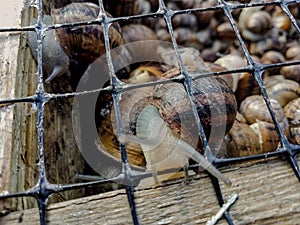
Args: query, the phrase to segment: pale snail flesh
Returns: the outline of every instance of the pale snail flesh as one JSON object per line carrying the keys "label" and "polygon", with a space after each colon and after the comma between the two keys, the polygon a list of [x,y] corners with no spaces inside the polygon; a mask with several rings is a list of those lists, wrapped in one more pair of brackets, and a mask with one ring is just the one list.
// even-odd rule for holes
{"label": "pale snail flesh", "polygon": [[[64,51],[57,39],[56,34],[54,30],[49,30],[45,32],[43,40],[42,54],[43,60],[42,58],[43,71],[46,73],[47,77],[45,81],[48,84],[53,78],[58,77],[65,74],[70,75],[69,69],[69,65],[70,61],[68,55]],[[35,61],[37,61],[37,36],[35,32],[31,31],[28,34],[28,44]],[[43,23],[46,25],[53,25],[53,19],[48,15],[43,15]],[[37,19],[33,19],[31,24],[36,24]]]}
{"label": "pale snail flesh", "polygon": [[129,140],[141,144],[147,164],[147,171],[152,171],[155,183],[157,183],[170,177],[170,175],[162,176],[157,176],[157,171],[162,171],[167,168],[184,168],[188,163],[189,158],[193,159],[196,162],[204,169],[205,169],[214,176],[223,180],[227,185],[232,183],[203,156],[189,144],[175,136],[161,116],[157,108],[152,105],[147,105],[141,112],[137,120],[136,129],[136,138],[131,136],[123,136],[124,142]]}

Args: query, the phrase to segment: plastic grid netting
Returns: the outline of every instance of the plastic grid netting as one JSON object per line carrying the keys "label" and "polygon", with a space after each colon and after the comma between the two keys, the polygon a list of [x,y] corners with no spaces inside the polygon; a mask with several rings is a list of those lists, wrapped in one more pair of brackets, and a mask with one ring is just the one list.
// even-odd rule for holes
{"label": "plastic grid netting", "polygon": [[[124,90],[117,78],[114,69],[111,57],[111,51],[109,47],[108,28],[110,23],[131,19],[135,19],[151,17],[162,17],[166,22],[173,46],[175,50],[181,72],[184,74],[184,78],[176,82],[181,82],[184,86],[188,94],[190,99],[192,99],[191,80],[197,78],[191,77],[185,68],[179,53],[172,25],[171,18],[176,15],[194,12],[201,12],[215,10],[221,10],[230,22],[244,55],[247,60],[247,67],[237,70],[231,70],[209,74],[207,75],[219,75],[231,73],[236,73],[242,71],[252,73],[259,85],[277,131],[280,138],[280,146],[276,151],[268,153],[246,157],[225,159],[213,158],[213,164],[220,167],[238,162],[266,158],[268,157],[285,155],[299,181],[300,181],[300,173],[298,164],[295,157],[300,150],[300,146],[291,144],[287,139],[279,125],[271,106],[262,78],[263,72],[269,69],[292,65],[300,65],[300,61],[287,62],[274,64],[262,64],[255,62],[248,50],[236,24],[232,14],[232,10],[248,7],[275,5],[279,6],[288,17],[295,28],[298,35],[300,35],[300,29],[295,19],[288,8],[289,4],[300,3],[300,0],[258,2],[246,4],[231,4],[224,0],[220,0],[218,5],[207,8],[200,8],[180,10],[173,11],[167,8],[163,0],[159,0],[159,7],[158,12],[141,15],[137,15],[124,18],[109,18],[105,13],[102,1],[99,1],[100,11],[99,18],[93,21],[62,25],[57,25],[51,26],[45,29],[56,29],[62,27],[68,27],[91,24],[91,23],[100,24],[103,28],[109,71],[110,87],[115,107],[119,105],[119,96]],[[97,185],[104,183],[115,181],[126,183],[126,180],[130,180],[133,175],[130,170],[130,166],[127,158],[125,145],[121,144],[121,148],[123,167],[123,175],[113,179],[89,182],[65,185],[57,184],[52,184],[47,181],[45,165],[44,146],[43,138],[44,134],[43,122],[44,118],[44,108],[46,103],[54,99],[69,97],[76,94],[72,93],[62,94],[52,94],[45,92],[44,87],[42,63],[42,38],[45,31],[42,29],[42,16],[43,4],[41,0],[37,1],[38,15],[37,27],[32,26],[20,28],[1,28],[0,32],[25,31],[36,31],[38,43],[38,82],[36,91],[34,95],[25,98],[1,100],[0,104],[7,104],[23,102],[34,103],[37,107],[38,123],[37,121],[38,138],[39,168],[39,177],[38,182],[35,187],[24,192],[0,195],[0,199],[31,196],[35,197],[38,203],[40,216],[40,224],[46,224],[46,213],[47,199],[51,194],[82,187]],[[125,185],[134,225],[135,224],[140,224],[137,213],[134,198],[134,187]],[[220,186],[217,179],[211,176],[211,178],[220,206],[224,204]],[[205,151],[210,151],[201,123],[197,113],[195,113]],[[118,108],[116,111],[117,125],[121,134],[121,117]],[[234,224],[229,213],[225,212],[224,216],[229,224]],[[155,85],[166,82],[157,81],[148,85]],[[188,169],[194,169],[198,165],[192,165]],[[192,104],[193,111],[196,112],[195,104]],[[152,176],[149,173],[140,176]],[[85,93],[75,93],[80,95]],[[146,86],[149,84],[142,84]]]}

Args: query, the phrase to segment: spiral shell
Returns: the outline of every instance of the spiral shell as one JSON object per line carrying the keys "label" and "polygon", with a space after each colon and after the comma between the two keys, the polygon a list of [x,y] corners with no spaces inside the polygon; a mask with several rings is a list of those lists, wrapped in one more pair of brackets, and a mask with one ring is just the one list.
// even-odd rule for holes
{"label": "spiral shell", "polygon": [[[156,42],[157,38],[156,34],[151,29],[144,25],[138,24],[130,24],[122,27],[122,34],[125,45],[126,44],[134,42],[137,42],[132,45],[128,45],[124,46],[129,50],[133,59],[139,60],[139,61],[143,59],[145,55],[149,55],[152,56],[156,55],[156,54],[158,47],[158,42]],[[153,42],[148,41],[148,40],[152,40]]]}
{"label": "spiral shell", "polygon": [[296,82],[292,80],[286,79],[283,76],[279,75],[278,76],[274,76],[266,77],[264,80],[267,92],[270,98],[275,99],[279,102],[282,107],[292,100],[299,97],[300,95],[300,88],[299,83]]}
{"label": "spiral shell", "polygon": [[288,103],[284,108],[284,112],[289,121],[290,129],[290,141],[295,144],[300,144],[300,98],[297,98]]}
{"label": "spiral shell", "polygon": [[[248,123],[252,124],[256,122],[257,120],[264,121],[271,123],[273,123],[270,113],[262,96],[258,95],[253,95],[248,97],[241,103],[239,111],[244,117],[247,121]],[[270,99],[270,103],[275,114],[275,116],[279,122],[283,124],[287,124],[287,121],[283,112],[283,110],[281,106],[278,101],[274,99]]]}
{"label": "spiral shell", "polygon": [[[233,73],[232,75],[233,79],[233,83],[232,90],[234,91],[237,102],[239,104],[248,96],[252,95],[256,95],[260,93],[260,89],[258,84],[256,81],[254,76],[246,72],[241,72],[243,73]],[[246,61],[242,58],[240,56],[232,55],[228,55],[223,57],[222,57],[215,61],[216,64],[219,64],[228,69],[239,69],[245,67],[246,67]]]}
{"label": "spiral shell", "polygon": [[[80,60],[84,60],[88,62],[92,62],[101,55],[105,53],[105,47],[103,31],[101,25],[82,25],[80,26],[75,26],[57,29],[56,31],[61,45],[66,53],[73,59],[80,61]],[[55,23],[63,24],[67,23],[84,22],[91,21],[97,19],[99,12],[99,8],[97,5],[90,3],[73,3],[61,8],[52,10],[51,13]],[[110,47],[113,48],[123,44],[123,40],[121,34],[121,29],[117,23],[113,23],[109,28],[109,33]]]}
{"label": "spiral shell", "polygon": [[260,149],[259,140],[257,134],[250,127],[246,122],[242,115],[238,113],[235,121],[231,129],[225,137],[224,139],[224,143],[226,147],[228,153],[228,157],[240,157],[253,155],[261,153]]}
{"label": "spiral shell", "polygon": [[251,125],[250,126],[257,135],[259,139],[260,149],[260,153],[263,153],[275,151],[278,147],[280,140],[280,139],[277,132],[275,127],[274,124],[269,122],[257,120],[256,122]]}
{"label": "spiral shell", "polygon": [[238,24],[242,34],[245,39],[252,41],[257,41],[263,38],[266,33],[272,28],[272,19],[269,13],[265,11],[261,10],[261,7],[252,7],[248,8],[244,8],[241,13],[239,17],[239,20]]}

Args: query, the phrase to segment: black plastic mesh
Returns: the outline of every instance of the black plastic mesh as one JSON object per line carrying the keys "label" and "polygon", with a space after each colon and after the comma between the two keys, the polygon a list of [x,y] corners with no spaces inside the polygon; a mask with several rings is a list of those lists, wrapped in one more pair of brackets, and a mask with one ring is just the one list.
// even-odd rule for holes
{"label": "black plastic mesh", "polygon": [[[280,147],[274,152],[247,157],[237,158],[221,159],[217,158],[213,159],[213,164],[220,167],[233,163],[238,162],[265,158],[273,156],[286,156],[287,161],[293,169],[296,176],[300,182],[300,173],[298,164],[295,157],[300,150],[300,146],[291,144],[283,133],[272,109],[267,94],[262,78],[263,72],[269,69],[292,65],[300,65],[300,61],[287,62],[274,64],[264,64],[256,63],[249,52],[240,34],[235,20],[232,14],[233,10],[248,7],[272,5],[278,5],[290,19],[299,37],[300,29],[288,6],[295,3],[300,3],[300,0],[295,0],[259,2],[246,4],[233,4],[228,1],[220,0],[218,5],[208,8],[201,8],[172,11],[167,8],[163,0],[159,0],[159,10],[154,13],[133,16],[125,18],[118,18],[110,19],[105,15],[102,1],[99,2],[102,17],[94,23],[101,23],[104,30],[106,49],[109,69],[109,73],[114,105],[118,107],[119,95],[123,91],[119,84],[111,61],[109,45],[108,30],[109,24],[116,21],[121,22],[130,19],[135,19],[151,17],[162,17],[165,19],[174,49],[176,50],[180,68],[185,76],[182,82],[184,84],[188,94],[191,98],[191,88],[190,84],[191,78],[185,70],[183,63],[178,52],[178,48],[172,26],[171,18],[176,15],[194,12],[199,12],[215,10],[222,11],[229,21],[235,33],[237,39],[247,60],[247,67],[237,70],[226,71],[210,74],[213,75],[218,75],[243,71],[253,74],[260,87],[267,106],[270,112],[277,131],[280,137]],[[42,15],[43,4],[41,0],[37,1],[38,13],[38,20],[36,28],[32,26],[20,28],[0,28],[0,32],[27,31],[37,31],[38,45],[38,83],[35,95],[19,99],[11,99],[1,100],[0,104],[20,103],[21,102],[34,103],[37,107],[38,123],[37,121],[38,136],[39,170],[39,178],[36,186],[24,192],[18,193],[13,193],[1,195],[0,199],[22,197],[35,197],[38,203],[40,216],[40,224],[46,224],[46,211],[47,199],[51,194],[73,189],[78,188],[96,185],[113,181],[120,181],[120,177],[114,179],[97,181],[66,185],[52,184],[47,181],[45,170],[44,145],[43,140],[44,131],[43,126],[45,104],[57,98],[66,98],[75,95],[74,93],[60,94],[50,94],[45,92],[44,88],[42,68],[42,38],[43,32],[40,28]],[[134,198],[134,187],[130,186],[125,186],[134,224],[139,224]],[[121,145],[122,155],[122,159],[124,166],[123,177],[124,181],[132,176],[129,169],[125,145]],[[220,206],[224,204],[221,191],[217,178],[211,177]],[[200,129],[200,133],[205,146],[205,150],[209,151],[203,129],[198,119],[198,125]],[[228,212],[224,214],[228,224],[234,224]],[[118,128],[122,122],[120,118],[120,112],[116,110]],[[82,23],[63,25],[67,27],[89,24],[84,22]],[[189,168],[191,169],[196,168],[197,164]],[[50,29],[55,29],[60,26],[54,26]],[[153,86],[158,83],[148,84]],[[80,95],[85,93],[76,93]]]}

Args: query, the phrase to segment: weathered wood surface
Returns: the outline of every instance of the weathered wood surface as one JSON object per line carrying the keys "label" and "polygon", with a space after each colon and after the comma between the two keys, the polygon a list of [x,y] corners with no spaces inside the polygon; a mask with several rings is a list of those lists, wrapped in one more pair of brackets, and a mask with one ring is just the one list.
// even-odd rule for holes
{"label": "weathered wood surface", "polygon": [[[37,132],[36,126],[37,122],[37,112],[34,106],[29,103],[18,103],[13,105],[0,108],[0,193],[15,193],[24,191],[34,187],[37,183],[38,165]],[[72,120],[71,115],[72,103],[73,99],[62,99],[47,103],[45,107],[44,124],[45,133],[44,136],[44,145],[46,161],[46,170],[50,182],[55,183],[69,183],[76,182],[75,177],[75,173],[82,173],[84,163],[73,136],[72,129]],[[36,92],[37,84],[37,68],[27,44],[27,32],[5,32],[0,34],[0,72],[1,76],[0,81],[0,100],[19,98],[30,96]],[[33,17],[36,17],[36,9],[29,7],[31,0],[5,2],[0,0],[0,6],[8,6],[0,14],[1,16],[0,27],[19,27],[28,26]],[[36,202],[34,199],[22,198],[18,198],[0,201],[0,211],[11,210],[20,210],[36,206]],[[50,93],[72,92],[72,89],[68,81],[62,78],[59,82],[55,81],[50,85],[45,85],[45,90]],[[55,202],[83,196],[85,190],[76,190],[63,193],[60,197],[56,197],[51,200]]]}
{"label": "weathered wood surface", "polygon": [[[234,193],[238,193],[239,197],[235,204],[230,208],[230,214],[235,224],[299,224],[300,218],[300,185],[292,170],[286,162],[278,159],[271,160],[259,163],[245,163],[241,165],[237,165],[222,171],[232,180],[233,185],[228,187],[221,183],[222,190],[226,201]],[[151,189],[137,190],[135,194],[138,214],[141,224],[203,224],[218,212],[219,208],[214,191],[209,178],[204,173],[196,179],[192,179],[188,185],[184,184],[182,181]],[[102,194],[74,200],[49,205],[47,221],[51,224],[132,224],[132,221],[126,195],[124,190],[119,190]],[[19,224],[19,220],[24,224],[39,224],[38,209],[30,209],[25,211],[13,212],[0,219],[0,224],[9,225]],[[228,224],[223,218],[218,224]]]}
{"label": "weathered wood surface", "polygon": [[[0,100],[7,99],[11,99],[15,97],[15,85],[17,81],[17,74],[18,54],[20,38],[20,33],[10,33],[6,32],[0,34]],[[13,124],[13,114],[15,107],[13,106],[7,106],[9,107],[0,108],[0,193],[6,192],[9,188],[10,184],[11,170],[10,171],[12,154]],[[5,0],[1,0],[0,3],[2,7],[6,5],[5,10],[0,11],[0,27],[20,27],[21,21],[21,12],[23,5],[22,1],[13,0],[9,5]],[[10,201],[2,201],[0,205],[0,210],[6,207],[10,204]]]}

